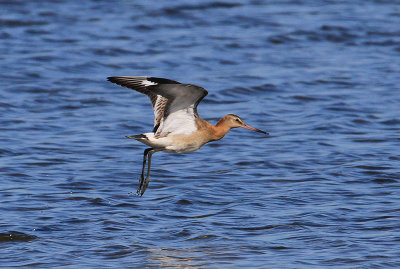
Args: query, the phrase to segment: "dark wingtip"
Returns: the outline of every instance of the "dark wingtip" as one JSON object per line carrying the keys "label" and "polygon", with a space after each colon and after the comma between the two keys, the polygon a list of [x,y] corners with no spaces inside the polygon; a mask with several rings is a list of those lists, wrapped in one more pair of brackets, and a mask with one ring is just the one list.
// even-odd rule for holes
{"label": "dark wingtip", "polygon": [[116,81],[116,77],[107,77],[107,80],[113,83],[117,82]]}

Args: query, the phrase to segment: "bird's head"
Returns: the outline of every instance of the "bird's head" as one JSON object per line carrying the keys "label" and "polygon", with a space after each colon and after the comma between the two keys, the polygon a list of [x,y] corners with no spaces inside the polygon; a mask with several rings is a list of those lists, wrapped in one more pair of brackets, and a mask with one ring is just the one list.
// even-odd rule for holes
{"label": "bird's head", "polygon": [[264,131],[258,129],[248,125],[244,123],[242,119],[238,116],[233,114],[229,114],[224,117],[224,119],[225,123],[231,128],[235,128],[242,127],[242,128],[258,132],[263,133],[268,135],[268,133]]}

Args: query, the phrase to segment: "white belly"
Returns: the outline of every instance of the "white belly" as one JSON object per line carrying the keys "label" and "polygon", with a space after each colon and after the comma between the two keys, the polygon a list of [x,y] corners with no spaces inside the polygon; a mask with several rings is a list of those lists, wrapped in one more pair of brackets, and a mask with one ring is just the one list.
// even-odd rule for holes
{"label": "white belly", "polygon": [[195,151],[206,143],[196,138],[191,135],[187,135],[181,134],[163,137],[157,138],[154,137],[154,133],[147,133],[143,135],[145,135],[147,139],[143,139],[137,140],[155,149],[164,151],[172,153],[183,153]]}
{"label": "white belly", "polygon": [[193,144],[179,145],[172,145],[165,148],[164,151],[171,153],[185,153],[195,151],[199,149],[202,145],[197,144],[195,143],[191,143]]}

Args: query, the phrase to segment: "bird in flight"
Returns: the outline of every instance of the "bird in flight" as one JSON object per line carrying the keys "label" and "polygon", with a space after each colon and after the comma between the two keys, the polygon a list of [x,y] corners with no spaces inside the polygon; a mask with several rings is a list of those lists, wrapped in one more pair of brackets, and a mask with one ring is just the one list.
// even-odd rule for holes
{"label": "bird in flight", "polygon": [[[214,125],[200,118],[197,112],[197,107],[200,102],[208,93],[204,88],[191,84],[183,84],[179,82],[163,78],[140,76],[117,76],[113,77],[107,77],[109,81],[134,90],[147,95],[151,101],[154,113],[154,127],[152,132],[137,135],[125,136],[128,138],[134,139],[151,147],[144,150],[142,172],[139,181],[139,185],[136,194],[142,196],[146,190],[150,180],[150,171],[152,154],[158,151],[163,151],[171,153],[185,153],[197,150],[205,144],[209,142],[222,139],[230,129],[240,127],[265,134],[269,134],[268,133],[245,124],[241,118],[233,114],[229,114],[220,119],[216,125]],[[147,172],[145,178],[145,171],[147,161]]]}

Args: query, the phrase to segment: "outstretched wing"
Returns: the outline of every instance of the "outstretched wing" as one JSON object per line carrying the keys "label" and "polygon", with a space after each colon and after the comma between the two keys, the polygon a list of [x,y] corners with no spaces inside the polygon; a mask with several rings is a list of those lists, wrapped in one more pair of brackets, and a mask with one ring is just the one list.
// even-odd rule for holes
{"label": "outstretched wing", "polygon": [[151,86],[156,86],[162,84],[180,84],[179,82],[167,79],[151,77],[139,76],[120,76],[116,77],[108,77],[107,79],[111,82],[115,83],[121,86],[129,88],[135,90],[148,96],[152,104],[154,115],[154,128],[153,133],[157,130],[162,120],[164,113],[167,100],[166,98],[158,94],[153,91]]}
{"label": "outstretched wing", "polygon": [[194,119],[198,117],[197,106],[202,99],[209,93],[206,90],[199,86],[188,84],[183,84],[172,80],[161,78],[138,76],[120,76],[118,77],[109,77],[108,80],[119,85],[130,88],[147,95],[151,100],[155,116],[154,125],[154,131],[156,136],[163,136],[169,133],[190,133],[198,129]]}

